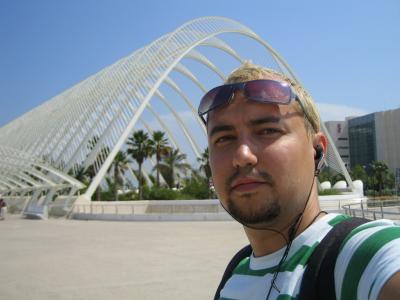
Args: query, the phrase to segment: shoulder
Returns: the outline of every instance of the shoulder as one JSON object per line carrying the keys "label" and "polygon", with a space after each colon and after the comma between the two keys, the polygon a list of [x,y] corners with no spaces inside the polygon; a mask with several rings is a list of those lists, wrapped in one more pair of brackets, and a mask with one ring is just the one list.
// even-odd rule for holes
{"label": "shoulder", "polygon": [[342,243],[340,252],[336,262],[335,271],[335,284],[336,294],[340,295],[339,299],[376,299],[380,290],[385,283],[392,275],[400,270],[400,238],[400,226],[395,225],[393,221],[387,220],[378,220],[363,224],[352,230]]}
{"label": "shoulder", "polygon": [[394,222],[390,220],[386,220],[382,219],[365,223],[353,229],[350,233],[344,240],[341,246],[340,255],[345,256],[353,255],[359,253],[373,253],[373,251],[377,251],[381,248],[386,244],[394,240],[398,240],[400,237],[400,226],[397,226]]}

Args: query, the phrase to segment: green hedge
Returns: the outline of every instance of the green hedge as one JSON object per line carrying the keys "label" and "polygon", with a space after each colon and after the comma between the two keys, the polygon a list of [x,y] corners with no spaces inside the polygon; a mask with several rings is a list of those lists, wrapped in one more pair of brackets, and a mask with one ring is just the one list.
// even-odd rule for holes
{"label": "green hedge", "polygon": [[330,195],[339,195],[342,193],[339,190],[335,189],[327,189],[319,191],[319,195],[323,196]]}

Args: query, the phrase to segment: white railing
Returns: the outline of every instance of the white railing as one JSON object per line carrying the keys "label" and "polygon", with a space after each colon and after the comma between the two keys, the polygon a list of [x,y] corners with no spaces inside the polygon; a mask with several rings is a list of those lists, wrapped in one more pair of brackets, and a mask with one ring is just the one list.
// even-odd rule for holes
{"label": "white railing", "polygon": [[400,220],[400,198],[388,200],[366,200],[359,202],[361,203],[343,205],[343,210],[344,208],[346,214],[356,217],[361,217],[373,220],[382,219]]}
{"label": "white railing", "polygon": [[229,220],[230,216],[223,209],[218,200],[213,199],[207,200],[156,200],[136,201],[104,202],[94,202],[86,204],[75,204],[70,215],[71,218],[78,219],[122,220]]}
{"label": "white railing", "polygon": [[[90,203],[77,203],[73,204],[69,198],[58,197],[56,200],[48,205],[49,216],[54,217],[60,217],[65,216],[76,219],[107,220],[231,220],[231,218],[225,211],[217,199],[197,200],[154,200],[132,201],[107,202],[103,201],[99,202],[94,201]],[[376,201],[368,200],[367,198],[349,194],[348,195],[319,196],[321,209],[330,212],[336,212],[345,213],[352,216],[362,217],[375,220],[383,218],[395,220],[400,222],[400,198],[382,201]],[[18,214],[26,202],[27,198],[19,198],[8,197],[6,199],[11,210]]]}

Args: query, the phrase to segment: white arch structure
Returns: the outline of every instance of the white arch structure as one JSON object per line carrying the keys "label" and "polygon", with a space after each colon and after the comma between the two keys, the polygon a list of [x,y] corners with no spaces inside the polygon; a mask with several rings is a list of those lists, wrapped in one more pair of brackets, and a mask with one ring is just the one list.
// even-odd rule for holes
{"label": "white arch structure", "polygon": [[[90,201],[92,195],[106,174],[118,151],[122,149],[131,133],[138,127],[140,122],[147,131],[152,132],[155,123],[164,130],[172,143],[177,147],[187,144],[196,157],[202,152],[198,142],[205,139],[205,131],[196,113],[197,100],[190,97],[186,86],[179,85],[173,78],[173,74],[178,74],[193,85],[190,89],[196,89],[199,96],[211,87],[209,83],[201,80],[194,70],[184,64],[189,60],[205,69],[222,82],[225,75],[202,50],[208,48],[230,57],[235,64],[230,69],[238,66],[242,59],[233,46],[222,38],[227,34],[239,35],[262,46],[265,51],[265,56],[272,58],[278,70],[294,80],[299,81],[284,59],[266,42],[250,29],[235,21],[220,17],[204,17],[189,22],[93,75],[11,122],[0,129],[0,193],[4,196],[23,196],[29,194],[31,202],[40,199],[45,204],[53,198],[55,194],[74,196],[84,185],[72,177],[80,165],[87,167],[94,165],[96,174],[85,193],[78,198],[82,201]],[[346,176],[347,180],[351,185],[351,180],[334,146],[330,142],[328,164]],[[167,107],[181,129],[180,133],[173,130],[164,122],[155,109],[161,105]],[[202,133],[200,135],[194,134],[176,108],[178,102],[183,103]],[[150,123],[143,117],[145,111],[154,117],[155,121]],[[172,98],[160,91],[168,87],[174,93]],[[95,137],[97,142],[88,146]],[[251,58],[247,52],[245,59]]]}

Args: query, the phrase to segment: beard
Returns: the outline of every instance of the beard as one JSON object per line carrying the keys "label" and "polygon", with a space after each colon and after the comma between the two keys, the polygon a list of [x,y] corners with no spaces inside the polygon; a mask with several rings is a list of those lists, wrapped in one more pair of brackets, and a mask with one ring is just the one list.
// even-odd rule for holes
{"label": "beard", "polygon": [[[254,208],[251,210],[244,211],[244,209],[239,207],[239,206],[235,200],[229,197],[227,203],[227,208],[232,217],[239,222],[244,225],[248,224],[253,225],[265,223],[270,223],[274,221],[280,214],[281,210],[278,199],[275,197],[269,200],[265,199],[262,199],[261,208]],[[255,201],[250,197],[253,196],[249,194],[242,196],[249,201],[248,205],[251,205],[251,201]]]}
{"label": "beard", "polygon": [[[229,178],[226,183],[226,189],[229,195],[226,203],[228,211],[234,219],[244,225],[248,224],[251,225],[267,223],[273,222],[281,214],[281,209],[279,197],[274,189],[275,185],[273,178],[269,173],[262,171],[257,171],[253,169],[243,169],[239,170]],[[271,188],[270,194],[264,198],[260,199],[253,199],[254,195],[249,193],[241,196],[242,199],[234,199],[229,193],[231,183],[237,178],[245,174],[252,174],[252,175],[263,179]],[[244,205],[248,206],[247,209],[243,207]],[[244,201],[246,203],[239,203]]]}

